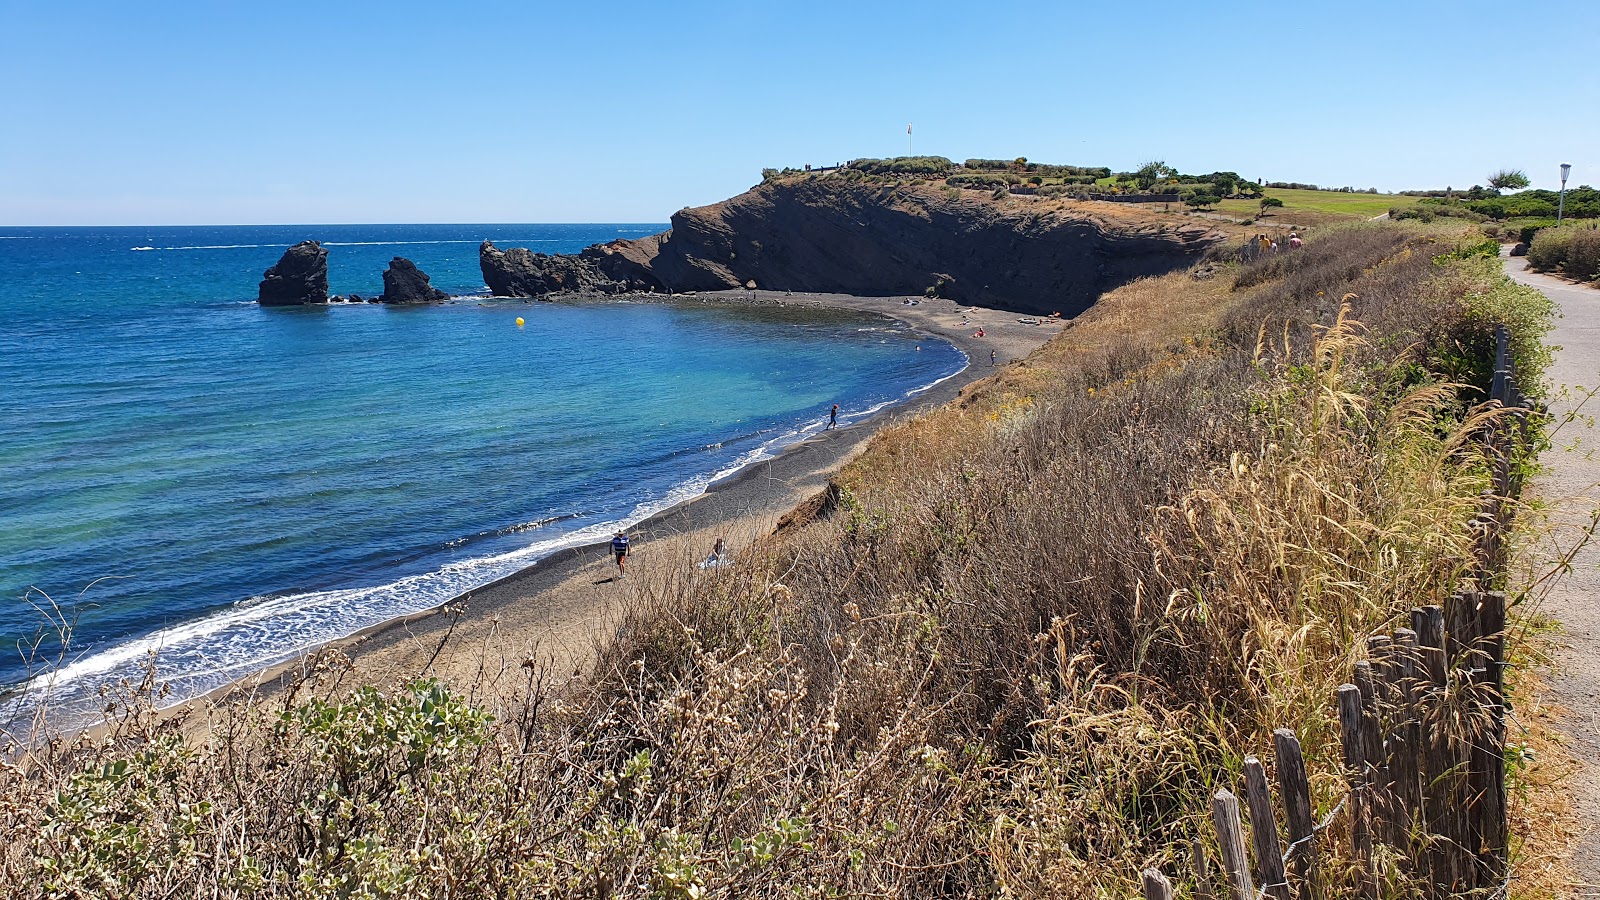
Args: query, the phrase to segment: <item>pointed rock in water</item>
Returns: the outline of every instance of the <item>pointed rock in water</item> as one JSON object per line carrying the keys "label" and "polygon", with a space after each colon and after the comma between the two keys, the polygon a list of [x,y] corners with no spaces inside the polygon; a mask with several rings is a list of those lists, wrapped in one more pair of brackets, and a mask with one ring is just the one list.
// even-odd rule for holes
{"label": "pointed rock in water", "polygon": [[397,256],[393,258],[388,269],[382,275],[384,290],[377,302],[394,304],[438,302],[448,300],[448,294],[431,286],[429,276],[416,267],[409,259]]}
{"label": "pointed rock in water", "polygon": [[327,252],[318,242],[308,240],[295,245],[287,250],[276,264],[264,272],[264,279],[259,283],[258,302],[264,306],[282,306],[328,303]]}

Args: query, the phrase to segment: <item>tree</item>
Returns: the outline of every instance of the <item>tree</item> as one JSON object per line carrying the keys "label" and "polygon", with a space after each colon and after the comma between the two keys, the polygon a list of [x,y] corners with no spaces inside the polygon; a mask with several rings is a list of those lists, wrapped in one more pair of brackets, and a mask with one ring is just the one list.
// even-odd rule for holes
{"label": "tree", "polygon": [[1185,199],[1185,204],[1196,209],[1204,209],[1213,206],[1220,201],[1221,198],[1208,192],[1198,192]]}
{"label": "tree", "polygon": [[1489,175],[1488,184],[1496,190],[1521,190],[1527,188],[1531,183],[1524,171],[1517,169],[1501,169]]}
{"label": "tree", "polygon": [[1176,174],[1176,170],[1161,161],[1150,161],[1141,166],[1134,174],[1135,180],[1141,189],[1147,190],[1154,186],[1156,182],[1170,175]]}
{"label": "tree", "polygon": [[1281,199],[1272,197],[1264,197],[1260,202],[1260,213],[1266,216],[1268,208],[1281,208],[1285,205]]}

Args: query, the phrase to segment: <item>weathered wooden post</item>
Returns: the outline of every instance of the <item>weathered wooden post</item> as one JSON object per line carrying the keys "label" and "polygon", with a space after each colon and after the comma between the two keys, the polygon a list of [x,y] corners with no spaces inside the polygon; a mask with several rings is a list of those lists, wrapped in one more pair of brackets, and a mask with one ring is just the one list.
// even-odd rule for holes
{"label": "weathered wooden post", "polygon": [[1472,849],[1477,852],[1482,884],[1492,883],[1504,875],[1508,837],[1505,773],[1505,714],[1503,672],[1504,667],[1505,593],[1493,590],[1483,595],[1479,615],[1479,649],[1482,666],[1473,673],[1485,696],[1486,707],[1474,740],[1471,759],[1472,787],[1476,802],[1476,835],[1481,843]]}
{"label": "weathered wooden post", "polygon": [[1391,773],[1396,801],[1394,805],[1394,827],[1405,836],[1405,842],[1397,845],[1407,850],[1401,857],[1410,860],[1409,844],[1413,823],[1420,820],[1422,797],[1420,758],[1422,743],[1422,731],[1419,701],[1419,663],[1417,633],[1408,627],[1395,630],[1393,639],[1396,674],[1398,722],[1391,733],[1397,745],[1391,754]]}
{"label": "weathered wooden post", "polygon": [[1336,693],[1341,729],[1341,739],[1350,785],[1349,799],[1352,817],[1352,834],[1353,848],[1361,870],[1359,888],[1362,897],[1374,900],[1377,895],[1366,785],[1367,774],[1362,731],[1362,707],[1360,690],[1356,685],[1347,683],[1339,687]]}
{"label": "weathered wooden post", "polygon": [[1456,890],[1461,881],[1460,862],[1463,834],[1460,825],[1459,784],[1463,777],[1455,746],[1447,729],[1445,692],[1449,683],[1443,608],[1435,605],[1413,610],[1413,622],[1417,627],[1419,650],[1425,675],[1420,685],[1419,704],[1423,729],[1422,782],[1424,786],[1423,823],[1429,835],[1428,857],[1432,883],[1440,895],[1448,895]]}
{"label": "weathered wooden post", "polygon": [[1287,830],[1291,848],[1288,854],[1290,865],[1296,876],[1299,900],[1322,900],[1314,819],[1303,753],[1297,738],[1290,729],[1276,729],[1273,734],[1278,778],[1285,811]]}
{"label": "weathered wooden post", "polygon": [[1213,894],[1211,887],[1211,879],[1208,860],[1203,843],[1196,837],[1191,844],[1192,863],[1195,877],[1193,893],[1195,900],[1212,900]]}
{"label": "weathered wooden post", "polygon": [[1361,700],[1361,736],[1364,762],[1363,781],[1367,799],[1367,809],[1371,832],[1374,840],[1380,839],[1388,833],[1388,814],[1385,794],[1386,770],[1384,755],[1384,743],[1380,729],[1375,674],[1370,660],[1355,662],[1352,680],[1358,690]]}
{"label": "weathered wooden post", "polygon": [[1225,789],[1218,789],[1213,800],[1213,816],[1223,860],[1233,900],[1256,900],[1240,821],[1238,801],[1234,794]]}
{"label": "weathered wooden post", "polygon": [[1265,895],[1276,900],[1292,900],[1284,868],[1282,851],[1272,807],[1270,790],[1264,767],[1256,756],[1247,756],[1243,763],[1246,780],[1246,798],[1250,816],[1251,838]]}
{"label": "weathered wooden post", "polygon": [[1148,868],[1142,872],[1142,879],[1143,895],[1146,900],[1173,900],[1173,892],[1171,883],[1158,869]]}

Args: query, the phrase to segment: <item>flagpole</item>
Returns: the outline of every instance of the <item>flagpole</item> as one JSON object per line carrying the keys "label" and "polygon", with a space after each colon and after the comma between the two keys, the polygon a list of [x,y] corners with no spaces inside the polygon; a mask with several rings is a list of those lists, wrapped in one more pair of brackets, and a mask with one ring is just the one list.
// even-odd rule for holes
{"label": "flagpole", "polygon": [[908,151],[907,155],[908,157],[912,156],[912,124],[908,124],[907,130],[908,138]]}

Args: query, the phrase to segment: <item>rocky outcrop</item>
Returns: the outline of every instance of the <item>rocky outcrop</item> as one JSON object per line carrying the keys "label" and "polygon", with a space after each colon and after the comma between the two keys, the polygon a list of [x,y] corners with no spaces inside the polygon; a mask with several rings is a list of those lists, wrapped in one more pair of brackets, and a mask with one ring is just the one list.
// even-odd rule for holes
{"label": "rocky outcrop", "polygon": [[431,286],[429,276],[416,267],[409,259],[397,256],[393,258],[387,270],[382,273],[384,289],[376,302],[394,304],[438,302],[450,299],[448,294]]}
{"label": "rocky outcrop", "polygon": [[609,266],[587,249],[578,255],[550,255],[532,252],[524,248],[511,248],[502,252],[486,239],[480,247],[480,266],[485,283],[495,296],[532,297],[565,292],[606,293],[656,289],[658,282],[648,274],[647,265],[636,265],[630,260],[625,265]]}
{"label": "rocky outcrop", "polygon": [[502,252],[486,242],[479,254],[485,281],[497,295],[530,296],[554,291],[709,290],[738,288],[752,281],[763,289],[889,296],[922,294],[930,288],[957,301],[1030,313],[1076,315],[1106,291],[1134,279],[1186,267],[1225,236],[1217,230],[1175,219],[1081,204],[998,201],[929,184],[882,185],[837,178],[807,177],[766,183],[723,203],[678,212],[665,234],[592,246],[576,256],[548,256],[515,249]]}
{"label": "rocky outcrop", "polygon": [[286,306],[327,303],[329,298],[327,271],[328,251],[317,242],[308,240],[295,245],[286,251],[277,264],[266,270],[258,290],[258,302],[263,306]]}

